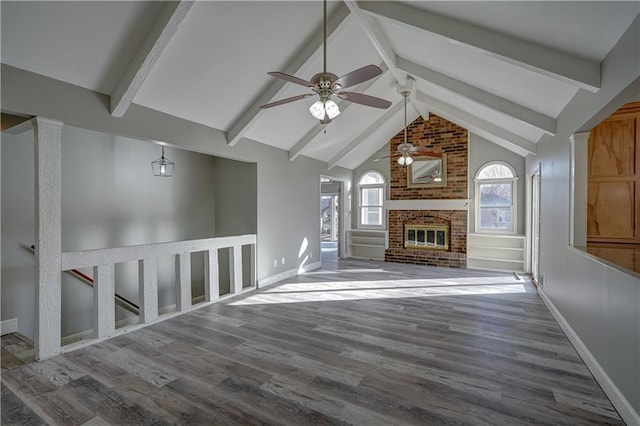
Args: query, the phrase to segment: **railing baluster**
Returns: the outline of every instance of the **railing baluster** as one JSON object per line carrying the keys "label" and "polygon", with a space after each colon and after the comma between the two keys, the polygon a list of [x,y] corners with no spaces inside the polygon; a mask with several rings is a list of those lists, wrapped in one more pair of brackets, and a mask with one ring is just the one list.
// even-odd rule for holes
{"label": "railing baluster", "polygon": [[219,299],[219,278],[218,255],[218,248],[210,249],[206,252],[205,261],[205,302],[212,302]]}
{"label": "railing baluster", "polygon": [[257,287],[257,283],[256,258],[256,245],[254,244],[250,244],[250,263],[251,261],[250,285],[253,287]]}
{"label": "railing baluster", "polygon": [[139,301],[140,307],[139,311],[140,317],[140,323],[149,323],[155,321],[158,317],[158,278],[157,259],[153,258],[149,259],[143,259],[138,261],[139,275]]}
{"label": "railing baluster", "polygon": [[237,293],[241,292],[243,287],[242,266],[242,245],[236,244],[231,248],[230,253],[229,259],[230,263],[230,271],[231,293]]}
{"label": "railing baluster", "polygon": [[[176,314],[192,310],[191,254],[197,252],[205,252],[205,302],[214,303],[220,299],[219,265],[218,256],[220,250],[229,250],[230,282],[230,294],[242,293],[243,287],[243,248],[248,245],[251,251],[245,254],[250,257],[249,278],[251,287],[256,287],[257,280],[256,265],[256,235],[242,235],[233,237],[224,237],[132,246],[61,253],[61,271],[70,271],[83,268],[94,268],[94,319],[94,336],[98,340],[126,332],[129,326],[117,331],[115,327],[115,301],[117,296],[115,292],[115,265],[119,263],[138,261],[139,304],[140,324],[146,325],[157,321],[159,316],[158,277],[158,259],[165,256],[175,256],[176,289]],[[39,350],[35,351],[39,359],[43,359],[63,350],[59,344],[56,349],[55,344],[45,345],[41,340]],[[56,322],[55,318],[48,319],[51,312],[39,312],[40,326],[45,325],[48,333],[55,327],[48,325]],[[106,259],[111,263],[107,265],[101,265]],[[78,342],[80,346],[92,341]],[[66,347],[78,347],[73,344]],[[48,340],[55,340],[49,335]]]}
{"label": "railing baluster", "polygon": [[176,256],[176,270],[177,296],[176,305],[178,311],[186,311],[191,309],[192,303],[191,276],[191,262],[190,253],[181,253]]}
{"label": "railing baluster", "polygon": [[103,338],[113,335],[115,331],[115,268],[113,264],[108,265],[100,265],[94,267],[94,285],[93,289],[94,299],[94,334],[96,338]]}

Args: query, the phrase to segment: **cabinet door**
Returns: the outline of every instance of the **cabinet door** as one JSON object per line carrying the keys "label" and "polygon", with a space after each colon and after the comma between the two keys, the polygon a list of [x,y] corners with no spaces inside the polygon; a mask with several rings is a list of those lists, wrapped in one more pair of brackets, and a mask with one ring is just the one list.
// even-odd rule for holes
{"label": "cabinet door", "polygon": [[591,133],[589,140],[589,166],[587,228],[587,239],[592,242],[640,243],[640,228],[637,223],[640,219],[640,183],[638,169],[640,139],[638,132],[640,113],[633,113],[609,118],[597,126]]}

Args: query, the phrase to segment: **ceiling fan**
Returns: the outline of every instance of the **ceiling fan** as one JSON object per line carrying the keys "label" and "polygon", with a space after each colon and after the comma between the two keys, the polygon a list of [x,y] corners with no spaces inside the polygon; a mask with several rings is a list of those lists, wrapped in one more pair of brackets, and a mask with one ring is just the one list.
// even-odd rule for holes
{"label": "ceiling fan", "polygon": [[311,89],[311,93],[302,94],[261,105],[260,108],[266,109],[306,98],[315,95],[319,95],[319,100],[312,105],[309,110],[312,116],[317,119],[323,124],[327,124],[340,113],[339,106],[330,98],[334,96],[341,99],[362,105],[385,109],[392,105],[389,101],[376,97],[360,93],[342,90],[369,80],[381,74],[382,70],[374,65],[369,65],[353,71],[340,77],[327,71],[327,37],[326,33],[327,23],[327,1],[324,0],[323,62],[324,62],[323,72],[316,74],[309,81],[281,72],[267,72],[271,76],[285,80]]}
{"label": "ceiling fan", "polygon": [[376,162],[386,158],[398,157],[397,162],[401,165],[406,167],[412,164],[414,160],[411,156],[412,155],[441,158],[443,154],[430,151],[426,147],[415,146],[407,141],[407,99],[410,93],[408,90],[403,90],[401,93],[404,99],[404,139],[403,143],[399,144],[397,148],[397,151],[389,155],[375,159]]}

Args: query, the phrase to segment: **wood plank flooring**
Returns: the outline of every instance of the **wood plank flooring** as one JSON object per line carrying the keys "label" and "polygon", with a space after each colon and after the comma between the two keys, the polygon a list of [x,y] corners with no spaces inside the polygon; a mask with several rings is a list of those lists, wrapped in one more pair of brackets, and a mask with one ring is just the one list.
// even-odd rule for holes
{"label": "wood plank flooring", "polygon": [[528,281],[518,280],[511,274],[346,260],[332,263],[317,271],[84,348],[38,363],[29,363],[29,350],[15,336],[2,337],[2,424],[100,425],[105,424],[255,424],[292,425],[323,424],[388,425],[417,424],[423,425],[624,424]]}

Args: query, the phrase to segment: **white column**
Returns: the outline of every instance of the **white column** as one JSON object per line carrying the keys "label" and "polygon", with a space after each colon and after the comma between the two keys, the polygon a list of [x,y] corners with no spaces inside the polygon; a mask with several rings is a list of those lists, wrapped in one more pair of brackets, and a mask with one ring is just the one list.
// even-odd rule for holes
{"label": "white column", "polygon": [[177,296],[176,305],[178,311],[187,311],[191,309],[192,303],[191,278],[191,272],[190,253],[181,253],[176,256],[176,270]]}
{"label": "white column", "polygon": [[573,246],[586,246],[587,224],[587,199],[588,195],[587,191],[588,181],[588,141],[590,132],[580,132],[570,136],[571,151],[570,208],[569,244]]}
{"label": "white column", "polygon": [[108,265],[100,265],[94,267],[94,285],[93,289],[94,297],[94,337],[101,338],[112,336],[115,331],[115,269],[113,264]]}
{"label": "white column", "polygon": [[219,279],[218,256],[218,248],[207,250],[205,257],[205,301],[209,302],[213,302],[219,299]]}
{"label": "white column", "polygon": [[63,123],[39,117],[32,120],[34,130],[35,192],[35,238],[36,254],[35,259],[36,273],[35,312],[34,340],[35,358],[40,361],[60,353],[61,347],[61,131]]}
{"label": "white column", "polygon": [[155,321],[158,317],[158,278],[157,261],[154,257],[150,259],[143,259],[138,261],[139,267],[139,302],[140,306],[139,311],[140,319],[140,323],[149,323]]}
{"label": "white column", "polygon": [[229,259],[230,281],[231,293],[238,293],[242,291],[243,284],[242,269],[242,246],[236,245],[229,249]]}

